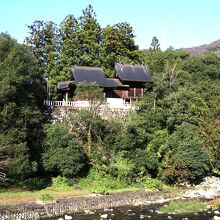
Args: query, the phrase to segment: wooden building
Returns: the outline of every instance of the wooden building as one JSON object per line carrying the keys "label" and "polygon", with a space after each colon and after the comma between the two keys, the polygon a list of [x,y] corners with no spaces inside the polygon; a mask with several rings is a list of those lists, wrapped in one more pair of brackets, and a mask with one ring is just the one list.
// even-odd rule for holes
{"label": "wooden building", "polygon": [[128,64],[116,63],[115,66],[116,74],[116,78],[106,78],[103,69],[98,67],[94,67],[74,66],[72,69],[72,74],[71,81],[59,82],[57,86],[58,91],[66,94],[66,101],[68,98],[68,94],[75,90],[76,87],[79,82],[96,82],[103,90],[105,98],[120,98],[127,101],[135,100],[143,96],[143,90],[147,83],[152,83],[152,79],[148,69],[145,65],[134,64]]}
{"label": "wooden building", "polygon": [[116,73],[116,77],[120,80],[123,85],[127,85],[128,86],[128,90],[123,91],[121,95],[122,98],[127,99],[133,99],[131,100],[137,99],[141,97],[143,97],[143,91],[147,83],[152,83],[152,79],[148,69],[145,65],[135,64],[128,64],[116,63],[115,66]]}

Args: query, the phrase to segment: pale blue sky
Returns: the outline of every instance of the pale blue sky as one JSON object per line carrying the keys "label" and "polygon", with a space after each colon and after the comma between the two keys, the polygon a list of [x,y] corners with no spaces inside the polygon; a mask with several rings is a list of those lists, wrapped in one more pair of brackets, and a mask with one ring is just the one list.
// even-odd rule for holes
{"label": "pale blue sky", "polygon": [[157,36],[163,49],[173,46],[175,48],[196,46],[220,39],[220,0],[0,0],[0,32],[6,31],[20,42],[23,42],[24,38],[28,35],[28,30],[27,25],[31,25],[35,20],[53,21],[58,24],[64,19],[67,14],[72,14],[78,17],[82,14],[82,10],[86,8],[91,3],[97,15],[97,20],[103,28],[108,24],[113,25],[119,22],[129,22],[134,29],[136,37],[135,41],[141,49],[145,48],[149,48],[153,36]]}

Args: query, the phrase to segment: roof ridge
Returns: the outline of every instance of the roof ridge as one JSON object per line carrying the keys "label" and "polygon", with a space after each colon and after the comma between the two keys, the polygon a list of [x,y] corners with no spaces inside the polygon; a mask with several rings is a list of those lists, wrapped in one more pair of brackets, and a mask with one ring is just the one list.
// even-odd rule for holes
{"label": "roof ridge", "polygon": [[101,67],[96,67],[82,66],[78,66],[74,65],[73,68],[82,69],[89,69],[98,70],[102,70],[103,72],[103,68]]}
{"label": "roof ridge", "polygon": [[74,80],[71,80],[67,81],[60,81],[57,83],[67,83],[76,82]]}

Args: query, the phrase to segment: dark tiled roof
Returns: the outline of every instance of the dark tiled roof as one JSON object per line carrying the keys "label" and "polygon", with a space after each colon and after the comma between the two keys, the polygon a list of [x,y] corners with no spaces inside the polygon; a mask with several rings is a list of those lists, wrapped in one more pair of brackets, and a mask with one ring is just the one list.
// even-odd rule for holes
{"label": "dark tiled roof", "polygon": [[73,81],[65,81],[61,82],[58,82],[57,89],[60,90],[65,90],[69,89],[70,86],[75,84],[75,82]]}
{"label": "dark tiled roof", "polygon": [[116,73],[119,78],[123,81],[127,81],[142,82],[152,82],[152,79],[148,69],[147,66],[138,64],[133,65],[131,64],[126,64],[116,63],[115,67],[116,69]]}
{"label": "dark tiled roof", "polygon": [[120,81],[119,79],[111,78],[112,79],[108,78],[107,80],[108,80],[109,85],[111,85],[111,87],[129,87],[127,85],[123,85]]}
{"label": "dark tiled roof", "polygon": [[107,79],[105,76],[102,68],[94,67],[75,66],[72,68],[72,72],[74,80],[76,83],[76,84],[80,82],[95,82],[101,87],[107,87],[111,88],[120,86],[124,86],[116,79]]}

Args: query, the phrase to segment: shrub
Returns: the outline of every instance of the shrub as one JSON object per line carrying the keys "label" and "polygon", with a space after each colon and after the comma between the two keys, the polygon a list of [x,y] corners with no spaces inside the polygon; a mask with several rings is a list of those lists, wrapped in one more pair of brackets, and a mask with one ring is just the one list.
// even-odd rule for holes
{"label": "shrub", "polygon": [[119,157],[115,159],[117,160],[112,164],[112,167],[111,174],[116,177],[119,181],[129,182],[130,184],[132,177],[132,172],[134,168],[134,164],[132,162],[125,159],[120,156]]}
{"label": "shrub", "polygon": [[58,177],[53,177],[52,180],[52,186],[56,188],[63,188],[68,187],[70,186],[69,181],[66,177],[56,176]]}
{"label": "shrub", "polygon": [[38,200],[43,201],[43,202],[46,201],[53,201],[54,199],[54,197],[48,193],[43,193],[45,194],[41,194],[38,198]]}
{"label": "shrub", "polygon": [[163,188],[163,184],[160,180],[151,178],[152,177],[146,176],[142,179],[142,180],[144,184],[145,188],[153,190],[162,190]]}
{"label": "shrub", "polygon": [[133,172],[135,176],[141,177],[145,175],[150,175],[154,177],[156,176],[159,162],[158,163],[158,158],[155,153],[150,151],[151,150],[146,150],[136,149],[134,153],[133,159],[132,159],[134,166]]}
{"label": "shrub", "polygon": [[124,188],[126,187],[126,184],[108,175],[107,176],[103,176],[94,169],[91,169],[89,175],[85,178],[80,180],[77,184],[84,189],[87,190],[92,193],[99,193],[104,194],[112,190]]}

